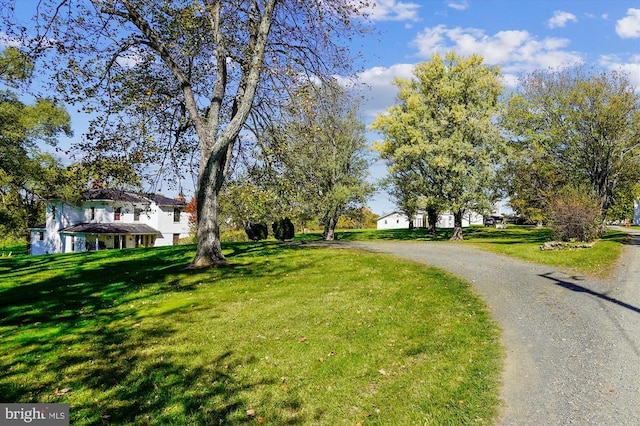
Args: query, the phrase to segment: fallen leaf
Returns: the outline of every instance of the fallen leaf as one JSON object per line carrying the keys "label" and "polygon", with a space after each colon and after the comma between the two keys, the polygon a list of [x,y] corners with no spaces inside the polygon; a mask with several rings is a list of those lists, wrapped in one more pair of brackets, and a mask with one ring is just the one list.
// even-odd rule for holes
{"label": "fallen leaf", "polygon": [[318,358],[319,363],[320,362],[324,362],[324,358],[323,357],[319,357],[321,358]]}
{"label": "fallen leaf", "polygon": [[307,338],[305,336],[301,336],[298,340],[298,343],[301,343],[307,341]]}
{"label": "fallen leaf", "polygon": [[67,388],[60,389],[56,388],[54,390],[54,394],[59,395],[63,395],[73,390],[72,389],[72,388],[67,387]]}
{"label": "fallen leaf", "polygon": [[254,417],[255,415],[255,410],[251,409],[250,409],[246,411],[246,415],[250,417]]}
{"label": "fallen leaf", "polygon": [[288,389],[287,386],[283,385],[281,387],[282,391],[287,392]]}
{"label": "fallen leaf", "polygon": [[380,374],[384,376],[385,375],[387,375],[386,371],[384,369],[380,369],[379,372]]}
{"label": "fallen leaf", "polygon": [[264,423],[264,419],[262,417],[258,417],[256,420],[258,424],[262,424]]}

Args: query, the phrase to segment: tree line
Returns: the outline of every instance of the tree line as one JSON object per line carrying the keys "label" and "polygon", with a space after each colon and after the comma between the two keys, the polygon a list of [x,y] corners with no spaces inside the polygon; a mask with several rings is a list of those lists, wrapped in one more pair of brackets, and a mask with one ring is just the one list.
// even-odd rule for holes
{"label": "tree line", "polygon": [[[74,147],[81,155],[78,169],[65,171],[86,178],[131,185],[156,176],[169,176],[176,181],[195,175],[197,248],[192,267],[203,267],[225,262],[220,243],[221,212],[247,224],[261,214],[275,220],[294,215],[301,221],[320,218],[325,238],[332,238],[340,214],[356,209],[374,190],[365,178],[368,164],[364,126],[357,118],[357,105],[334,80],[334,75],[346,75],[355,68],[348,40],[367,31],[366,1],[326,0],[234,0],[218,1],[42,0],[30,30],[20,27],[13,18],[15,0],[0,0],[8,36],[18,41],[60,100],[94,114],[87,133]],[[462,238],[461,221],[466,211],[486,212],[497,199],[508,195],[515,210],[530,221],[550,221],[553,216],[553,200],[571,200],[569,195],[585,195],[596,203],[601,219],[624,214],[637,182],[638,97],[624,74],[578,70],[536,72],[523,78],[517,90],[505,98],[499,68],[485,65],[479,55],[463,58],[450,54],[416,65],[413,80],[397,80],[398,102],[371,125],[384,137],[375,147],[389,166],[388,185],[399,207],[408,213],[425,208],[432,219],[445,209],[455,213],[455,238]],[[51,140],[54,133],[67,132],[66,121],[42,134]],[[2,170],[22,171],[8,163]],[[25,143],[36,139],[25,135]]]}
{"label": "tree line", "polygon": [[640,97],[626,75],[613,71],[600,71],[579,67],[556,70],[537,71],[522,77],[517,89],[505,94],[498,66],[486,66],[480,56],[461,57],[449,52],[446,56],[434,55],[430,61],[416,65],[413,79],[397,79],[398,102],[375,120],[372,127],[382,133],[383,139],[374,146],[389,166],[388,186],[398,206],[411,218],[420,209],[427,210],[430,224],[434,225],[439,212],[450,211],[454,214],[455,228],[452,239],[462,239],[462,217],[468,210],[489,214],[494,204],[505,196],[517,215],[530,222],[553,224],[557,239],[593,240],[601,233],[605,221],[627,219],[633,217],[633,200],[637,197],[640,172]]}

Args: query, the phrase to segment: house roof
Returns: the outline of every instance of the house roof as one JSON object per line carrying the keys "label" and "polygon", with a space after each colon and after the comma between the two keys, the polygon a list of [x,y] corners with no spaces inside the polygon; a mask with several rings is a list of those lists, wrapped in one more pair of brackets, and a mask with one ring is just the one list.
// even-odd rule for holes
{"label": "house roof", "polygon": [[393,211],[393,212],[386,214],[377,218],[377,221],[379,221],[382,219],[384,219],[397,214],[400,215],[402,215],[406,217],[403,213],[397,211]]}
{"label": "house roof", "polygon": [[103,200],[118,201],[137,202],[141,202],[148,201],[143,197],[137,194],[121,190],[106,188],[93,188],[88,190],[83,193],[83,198],[86,200]]}
{"label": "house roof", "polygon": [[157,204],[164,206],[183,206],[187,203],[183,201],[170,198],[155,194],[142,194],[115,189],[107,188],[93,188],[83,192],[83,198],[86,200],[100,200],[119,201],[143,203],[153,201]]}
{"label": "house roof", "polygon": [[75,233],[98,234],[117,234],[150,235],[161,235],[161,232],[148,225],[144,224],[118,223],[82,223],[65,228],[59,231],[62,233]]}
{"label": "house roof", "polygon": [[183,206],[187,204],[183,201],[166,197],[159,195],[150,195],[149,197],[157,204],[163,206]]}

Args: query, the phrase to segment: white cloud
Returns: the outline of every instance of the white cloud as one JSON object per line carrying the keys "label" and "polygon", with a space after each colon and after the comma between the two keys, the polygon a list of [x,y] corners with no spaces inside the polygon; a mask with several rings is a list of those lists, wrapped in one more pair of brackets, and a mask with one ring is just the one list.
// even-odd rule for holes
{"label": "white cloud", "polygon": [[500,64],[504,72],[514,73],[527,72],[542,68],[560,68],[582,63],[583,59],[579,54],[565,50],[569,43],[568,39],[548,37],[540,40],[526,31],[520,30],[501,31],[493,35],[487,35],[483,30],[472,28],[449,28],[443,25],[426,28],[411,43],[417,48],[419,56],[427,58],[436,53],[443,54],[450,51],[454,51],[460,55],[465,56],[476,54],[483,56],[487,64]]}
{"label": "white cloud", "polygon": [[390,67],[376,67],[365,70],[357,76],[359,82],[363,84],[358,88],[358,93],[362,98],[361,110],[364,116],[368,120],[374,118],[390,106],[396,104],[397,88],[393,83],[395,78],[409,79],[413,77],[414,64],[397,64]]}
{"label": "white cloud", "polygon": [[466,10],[469,6],[468,1],[466,0],[457,0],[455,1],[449,1],[447,2],[447,6],[454,9],[462,11],[462,10]]}
{"label": "white cloud", "polygon": [[517,75],[511,74],[503,74],[502,77],[502,82],[506,87],[513,88],[517,87],[517,86],[519,82],[519,78]]}
{"label": "white cloud", "polygon": [[139,64],[143,62],[143,53],[138,47],[137,49],[135,46],[124,52],[115,60],[119,65],[124,68],[132,68]]}
{"label": "white cloud", "polygon": [[377,0],[368,8],[362,9],[369,17],[372,21],[419,21],[418,9],[422,6],[418,5],[420,4],[395,0]]}
{"label": "white cloud", "polygon": [[609,70],[613,70],[625,73],[628,75],[629,80],[635,87],[636,92],[640,93],[640,55],[631,56],[628,61],[623,61],[614,55],[603,55],[600,59],[600,64]]}
{"label": "white cloud", "polygon": [[574,22],[578,21],[577,17],[573,14],[563,11],[555,11],[553,15],[549,20],[547,24],[549,28],[558,28],[565,27],[568,21]]}
{"label": "white cloud", "polygon": [[622,38],[640,38],[640,9],[629,8],[627,12],[627,16],[617,21],[616,26],[616,33]]}
{"label": "white cloud", "polygon": [[22,43],[18,38],[12,37],[1,31],[0,32],[0,47],[4,48],[9,47],[22,47]]}

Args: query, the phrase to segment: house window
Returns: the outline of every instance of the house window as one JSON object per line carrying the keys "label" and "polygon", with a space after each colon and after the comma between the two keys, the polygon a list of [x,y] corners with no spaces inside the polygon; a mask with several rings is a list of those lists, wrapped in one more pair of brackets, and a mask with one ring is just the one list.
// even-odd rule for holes
{"label": "house window", "polygon": [[121,220],[122,207],[117,207],[114,212],[114,220],[117,221]]}
{"label": "house window", "polygon": [[91,207],[90,210],[90,220],[95,220],[95,207]]}
{"label": "house window", "polygon": [[134,221],[138,221],[140,220],[140,216],[141,210],[140,208],[134,208]]}
{"label": "house window", "polygon": [[39,232],[39,241],[43,241],[44,239],[44,232],[40,231],[42,232]]}
{"label": "house window", "polygon": [[180,215],[181,211],[180,208],[174,208],[173,219],[174,223],[176,223],[180,222]]}

